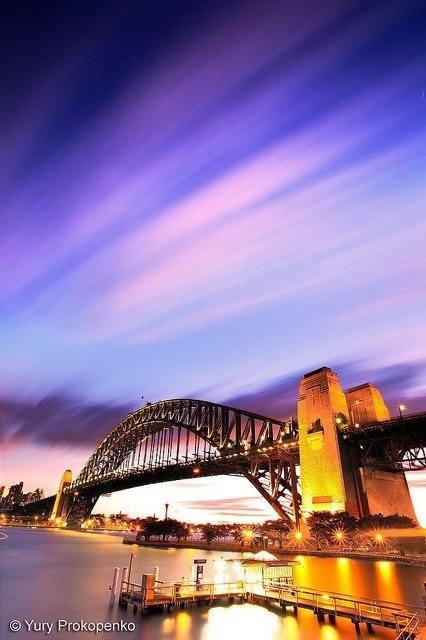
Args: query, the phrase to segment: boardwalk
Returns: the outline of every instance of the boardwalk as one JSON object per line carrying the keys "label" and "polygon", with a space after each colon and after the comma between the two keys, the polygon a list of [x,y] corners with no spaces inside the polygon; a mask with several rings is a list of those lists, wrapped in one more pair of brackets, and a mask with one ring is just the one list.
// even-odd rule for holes
{"label": "boardwalk", "polygon": [[357,629],[360,624],[366,624],[370,631],[373,625],[395,629],[398,640],[414,640],[424,637],[425,616],[423,611],[417,609],[413,606],[365,598],[355,598],[349,594],[327,593],[314,589],[293,585],[275,585],[267,581],[255,582],[238,581],[234,582],[196,584],[192,582],[180,583],[161,583],[156,585],[154,589],[142,589],[141,585],[132,584],[123,586],[120,596],[120,605],[125,606],[130,605],[144,613],[154,609],[162,608],[170,611],[174,607],[181,608],[198,605],[209,605],[216,601],[222,600],[239,603],[250,602],[284,611],[289,609],[297,614],[298,609],[307,609],[317,616],[319,622],[325,621],[326,615],[331,623],[339,617],[350,619]]}

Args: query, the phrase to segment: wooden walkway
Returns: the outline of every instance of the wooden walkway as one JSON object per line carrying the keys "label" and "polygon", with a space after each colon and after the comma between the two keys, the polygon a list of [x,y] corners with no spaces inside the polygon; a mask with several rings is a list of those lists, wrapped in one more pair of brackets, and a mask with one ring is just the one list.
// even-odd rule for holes
{"label": "wooden walkway", "polygon": [[397,640],[413,640],[424,638],[426,625],[425,612],[413,606],[365,598],[355,598],[351,595],[330,592],[326,593],[318,590],[294,585],[276,585],[265,582],[238,582],[217,583],[210,582],[197,585],[191,582],[179,583],[161,583],[153,589],[145,590],[136,584],[124,585],[120,595],[120,606],[132,605],[135,611],[139,610],[143,613],[156,609],[165,609],[169,611],[175,607],[183,608],[197,605],[211,605],[214,601],[249,602],[285,611],[290,608],[297,614],[298,609],[311,610],[317,617],[319,622],[323,622],[327,616],[330,623],[334,623],[337,617],[350,619],[357,630],[363,622],[371,632],[373,625],[395,629]]}

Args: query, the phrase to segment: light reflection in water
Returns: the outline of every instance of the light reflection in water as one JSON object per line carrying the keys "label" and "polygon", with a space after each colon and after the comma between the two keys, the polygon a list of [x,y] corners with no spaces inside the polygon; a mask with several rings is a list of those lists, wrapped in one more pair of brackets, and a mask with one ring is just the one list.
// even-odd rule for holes
{"label": "light reflection in water", "polygon": [[192,619],[190,615],[187,611],[179,611],[176,616],[175,621],[176,619],[176,633],[175,637],[180,640],[182,640],[185,638],[190,638],[191,636]]}
{"label": "light reflection in water", "polygon": [[171,617],[166,617],[163,621],[161,625],[161,629],[164,636],[172,635],[174,633],[176,626],[176,619]]}
{"label": "light reflection in water", "polygon": [[395,572],[395,565],[388,561],[377,561],[375,564],[378,582],[381,586],[381,594],[382,599],[400,602],[403,600]]}
{"label": "light reflection in water", "polygon": [[[241,636],[242,626],[242,621],[244,626],[244,640],[259,640],[259,638],[278,638],[282,627],[282,619],[275,614],[261,607],[247,604],[241,605],[233,605],[229,607],[216,607],[209,610],[208,619],[208,625],[203,629],[202,640],[213,640],[233,638],[237,638]],[[178,640],[188,640],[188,636],[178,637]],[[285,636],[292,640],[294,636]]]}
{"label": "light reflection in water", "polygon": [[[2,601],[10,619],[24,617],[50,621],[60,618],[108,621],[122,620],[136,623],[135,634],[122,634],[116,638],[132,635],[132,640],[227,640],[234,636],[239,640],[358,640],[350,620],[336,619],[336,625],[320,624],[311,611],[298,610],[296,619],[289,608],[286,614],[277,607],[276,613],[254,605],[215,606],[209,609],[201,607],[147,615],[133,615],[132,607],[125,611],[116,605],[110,609],[108,589],[114,566],[128,566],[130,551],[137,552],[132,573],[139,578],[142,573],[152,572],[154,566],[160,566],[160,580],[180,580],[183,575],[190,576],[195,558],[206,558],[206,573],[213,579],[217,559],[235,559],[236,554],[201,550],[140,548],[124,546],[119,538],[108,535],[97,535],[60,531],[16,529],[9,531],[0,566],[2,585],[7,583],[7,589],[2,589]],[[297,583],[319,589],[324,592],[339,591],[360,596],[412,603],[422,607],[424,570],[414,567],[341,558],[320,558],[299,556],[295,570]],[[362,638],[395,639],[395,632],[375,627],[373,637],[362,627]],[[111,633],[97,635],[97,640],[111,640]],[[74,640],[85,640],[82,635],[75,634]],[[234,574],[233,565],[227,565],[230,575]]]}
{"label": "light reflection in water", "polygon": [[320,637],[319,635],[320,640],[339,640],[339,634],[336,628],[330,625],[326,624],[320,627]]}
{"label": "light reflection in water", "polygon": [[296,617],[290,615],[286,615],[283,619],[283,623],[282,628],[283,632],[282,637],[291,640],[298,640],[301,638],[299,626],[298,622]]}

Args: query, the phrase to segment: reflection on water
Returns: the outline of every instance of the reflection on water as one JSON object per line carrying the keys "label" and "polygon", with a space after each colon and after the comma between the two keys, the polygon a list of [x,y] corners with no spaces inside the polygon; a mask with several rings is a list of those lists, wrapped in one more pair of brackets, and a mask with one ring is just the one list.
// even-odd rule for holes
{"label": "reflection on water", "polygon": [[[250,604],[193,608],[143,616],[133,614],[132,609],[123,610],[116,606],[109,608],[109,592],[114,566],[128,566],[130,552],[136,553],[132,569],[132,579],[138,583],[143,572],[152,572],[155,565],[160,568],[160,580],[189,578],[196,558],[207,558],[206,570],[213,574],[216,560],[234,558],[236,554],[186,549],[155,549],[123,545],[118,536],[61,531],[26,529],[7,529],[8,539],[0,541],[2,607],[0,636],[10,637],[5,631],[9,620],[31,619],[55,623],[59,618],[71,621],[89,621],[102,622],[123,620],[136,623],[135,632],[98,633],[95,639],[128,638],[132,640],[226,640],[230,638],[249,640],[356,640],[355,630],[349,620],[338,620],[336,625],[319,624],[311,612],[299,611],[297,617]],[[424,571],[419,568],[395,565],[389,562],[371,562],[340,558],[318,558],[299,556],[295,572],[296,582],[301,585],[362,596],[422,605]],[[94,634],[63,632],[49,637],[58,640],[87,640]],[[363,630],[364,638],[394,639],[394,632],[377,628],[374,636]],[[26,632],[23,637],[30,640],[35,632]]]}

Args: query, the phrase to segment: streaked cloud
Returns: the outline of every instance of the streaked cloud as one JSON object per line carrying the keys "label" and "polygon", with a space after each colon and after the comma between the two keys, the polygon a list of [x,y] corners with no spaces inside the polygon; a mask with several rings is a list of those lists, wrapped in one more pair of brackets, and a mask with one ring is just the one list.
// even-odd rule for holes
{"label": "streaked cloud", "polygon": [[0,29],[5,61],[0,77],[5,96],[0,106],[2,145],[0,157],[2,235],[0,284],[2,343],[3,428],[10,452],[20,446],[95,446],[101,435],[125,415],[133,399],[173,397],[199,390],[210,398],[279,417],[294,415],[299,375],[325,363],[337,371],[345,387],[369,380],[379,386],[391,407],[404,397],[410,410],[424,407],[424,351],[425,224],[424,9],[421,2],[330,2],[317,11],[309,0],[289,4],[276,0],[218,1],[213,8],[198,2],[163,3],[149,0],[143,3],[58,3],[49,8],[7,6]]}
{"label": "streaked cloud", "polygon": [[21,398],[3,398],[0,402],[0,431],[3,447],[15,448],[30,443],[50,445],[73,445],[79,448],[86,448],[95,447],[129,412],[129,408],[124,406],[115,406],[111,404],[95,404],[65,393],[55,393],[31,402],[23,402]]}

